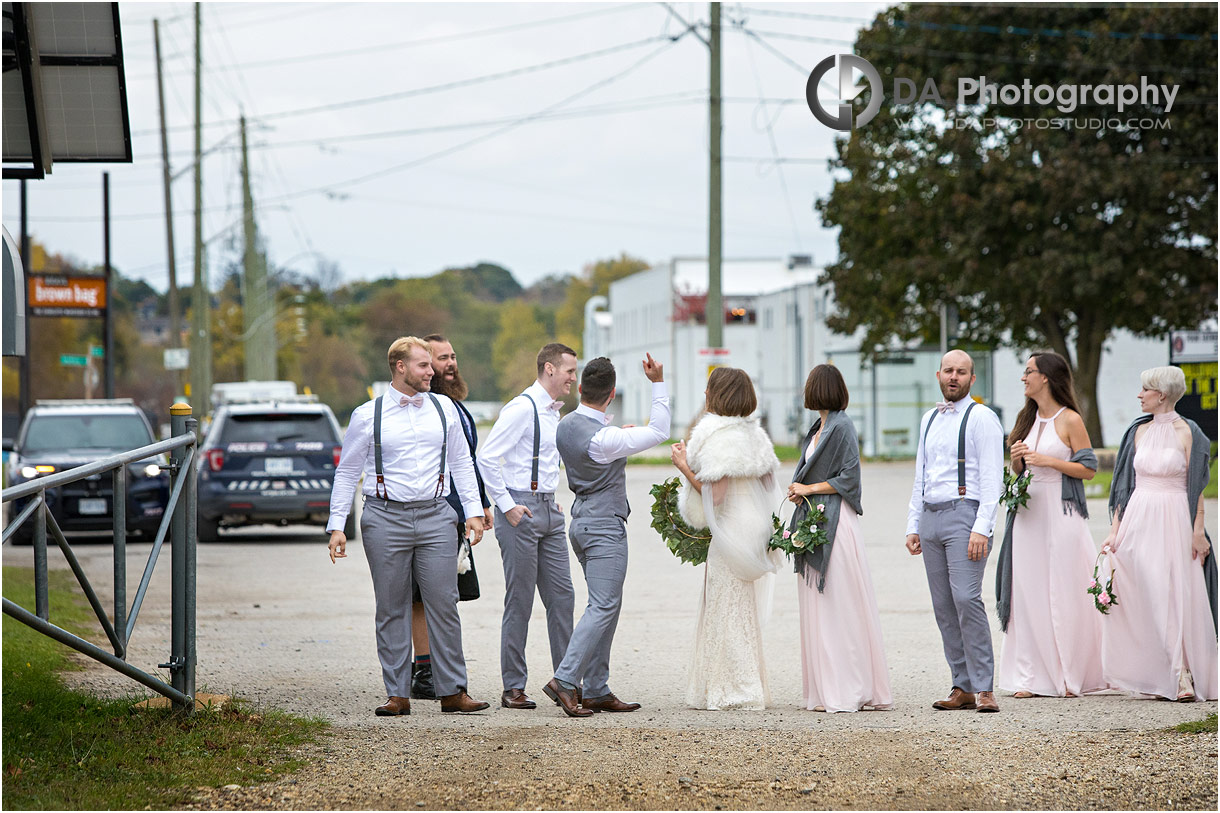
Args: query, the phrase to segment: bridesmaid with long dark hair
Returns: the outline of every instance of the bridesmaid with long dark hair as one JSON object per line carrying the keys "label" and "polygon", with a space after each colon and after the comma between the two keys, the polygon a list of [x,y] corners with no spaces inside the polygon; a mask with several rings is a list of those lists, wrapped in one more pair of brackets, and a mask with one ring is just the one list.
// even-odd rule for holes
{"label": "bridesmaid with long dark hair", "polygon": [[1031,471],[1027,505],[1009,512],[997,570],[997,608],[1005,635],[999,666],[998,685],[1018,698],[1038,696],[1074,696],[1104,688],[1101,659],[1101,617],[1086,589],[1097,552],[1086,522],[1088,515],[1082,481],[1094,477],[1098,464],[1077,406],[1070,369],[1064,357],[1052,352],[1032,353],[1022,374],[1025,402],[1009,435],[1011,464],[1014,472]]}

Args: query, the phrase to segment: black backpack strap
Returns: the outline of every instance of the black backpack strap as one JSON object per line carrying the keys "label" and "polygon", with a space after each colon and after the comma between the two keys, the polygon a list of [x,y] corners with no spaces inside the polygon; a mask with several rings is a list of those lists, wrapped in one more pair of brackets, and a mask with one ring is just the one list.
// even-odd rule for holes
{"label": "black backpack strap", "polygon": [[440,418],[442,433],[442,440],[437,488],[434,497],[440,497],[444,489],[446,470],[447,446],[447,422],[442,405],[439,400],[433,393],[429,392],[428,395]]}
{"label": "black backpack strap", "polygon": [[969,414],[976,404],[973,400],[966,408],[959,428],[958,449],[958,490],[959,496],[964,497],[967,491],[966,486],[966,432]]}
{"label": "black backpack strap", "polygon": [[380,396],[375,400],[374,416],[373,439],[375,458],[375,474],[376,480],[375,493],[378,498],[388,501],[388,493],[385,488],[384,481],[381,444],[381,429],[383,401],[384,396]]}

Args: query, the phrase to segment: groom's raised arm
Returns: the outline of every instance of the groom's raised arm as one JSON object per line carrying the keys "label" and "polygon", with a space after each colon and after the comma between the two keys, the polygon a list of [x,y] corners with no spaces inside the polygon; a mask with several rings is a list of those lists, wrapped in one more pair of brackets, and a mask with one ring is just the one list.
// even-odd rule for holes
{"label": "groom's raised arm", "polygon": [[667,386],[663,379],[662,365],[648,356],[644,364],[645,373],[652,382],[652,401],[648,425],[627,428],[608,426],[598,431],[590,441],[589,456],[595,463],[606,464],[646,450],[669,439],[671,419]]}

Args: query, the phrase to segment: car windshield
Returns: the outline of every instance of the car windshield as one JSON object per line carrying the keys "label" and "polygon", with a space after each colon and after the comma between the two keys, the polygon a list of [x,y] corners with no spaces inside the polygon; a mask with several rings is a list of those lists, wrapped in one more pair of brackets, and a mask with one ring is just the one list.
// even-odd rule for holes
{"label": "car windshield", "polygon": [[218,442],[224,444],[239,442],[291,443],[298,441],[321,441],[335,444],[337,440],[333,427],[325,414],[319,413],[280,413],[269,414],[229,415]]}
{"label": "car windshield", "polygon": [[31,416],[23,446],[23,455],[38,452],[96,449],[123,451],[145,446],[154,442],[148,426],[137,414],[86,414],[56,415],[42,414]]}

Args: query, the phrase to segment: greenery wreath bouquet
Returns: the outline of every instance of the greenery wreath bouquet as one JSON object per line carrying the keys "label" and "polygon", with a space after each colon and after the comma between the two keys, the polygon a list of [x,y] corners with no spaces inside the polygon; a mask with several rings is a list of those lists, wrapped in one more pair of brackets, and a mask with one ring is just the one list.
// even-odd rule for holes
{"label": "greenery wreath bouquet", "polygon": [[1028,486],[1032,478],[1032,471],[1027,467],[1019,476],[1008,468],[1004,467],[1004,489],[1000,500],[1010,512],[1014,512],[1021,508],[1026,506],[1029,498],[1028,492]]}
{"label": "greenery wreath bouquet", "polygon": [[768,542],[768,549],[782,551],[791,557],[809,550],[828,541],[827,522],[824,503],[815,504],[807,497],[803,497],[809,510],[804,518],[791,530],[787,527],[789,523],[781,518],[778,513],[772,515],[773,532]]}
{"label": "greenery wreath bouquet", "polygon": [[680,561],[697,566],[706,562],[712,532],[707,529],[695,529],[681,517],[678,507],[678,495],[680,488],[680,481],[677,476],[651,487],[650,494],[655,498],[651,510],[651,527],[659,533],[669,549]]}
{"label": "greenery wreath bouquet", "polygon": [[1114,573],[1112,568],[1103,588],[1099,574],[1102,558],[1112,552],[1108,546],[1104,546],[1096,559],[1092,579],[1086,591],[1094,597],[1095,608],[1102,614],[1108,614],[1111,608],[1118,604],[1117,597],[1113,587]]}

